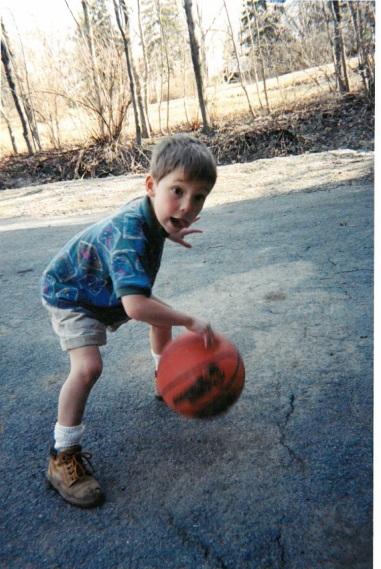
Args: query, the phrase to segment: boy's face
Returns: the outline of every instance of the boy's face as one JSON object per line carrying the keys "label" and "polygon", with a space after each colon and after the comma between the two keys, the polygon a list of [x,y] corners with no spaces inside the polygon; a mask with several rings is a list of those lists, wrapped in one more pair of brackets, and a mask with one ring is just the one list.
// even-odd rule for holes
{"label": "boy's face", "polygon": [[173,234],[184,228],[188,227],[193,223],[203,207],[205,200],[209,193],[209,189],[205,182],[187,180],[182,169],[177,169],[167,175],[157,183],[151,175],[146,176],[146,185],[147,193],[151,200],[158,221],[168,234]]}

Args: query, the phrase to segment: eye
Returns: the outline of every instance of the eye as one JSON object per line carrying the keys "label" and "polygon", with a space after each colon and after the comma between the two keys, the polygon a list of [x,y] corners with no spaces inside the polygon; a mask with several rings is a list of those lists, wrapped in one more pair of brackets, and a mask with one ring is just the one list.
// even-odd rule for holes
{"label": "eye", "polygon": [[203,194],[197,194],[194,198],[195,202],[199,204],[204,202],[206,198],[207,197]]}
{"label": "eye", "polygon": [[179,187],[176,186],[171,188],[172,193],[177,196],[180,197],[183,195],[183,190]]}

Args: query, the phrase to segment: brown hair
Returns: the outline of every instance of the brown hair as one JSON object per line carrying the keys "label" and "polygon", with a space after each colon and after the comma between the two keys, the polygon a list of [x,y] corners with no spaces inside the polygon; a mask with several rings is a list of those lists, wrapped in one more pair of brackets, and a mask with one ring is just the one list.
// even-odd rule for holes
{"label": "brown hair", "polygon": [[217,175],[216,162],[211,152],[204,143],[188,135],[178,134],[166,138],[155,146],[152,153],[150,168],[150,172],[157,183],[164,177],[173,171],[179,168],[183,169],[185,175],[189,180],[202,181],[208,184],[208,190],[213,187],[216,181]]}

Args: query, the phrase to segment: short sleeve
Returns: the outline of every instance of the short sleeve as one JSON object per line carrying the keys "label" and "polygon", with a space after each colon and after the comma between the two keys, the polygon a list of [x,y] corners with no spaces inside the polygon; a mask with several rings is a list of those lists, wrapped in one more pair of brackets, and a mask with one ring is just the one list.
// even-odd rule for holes
{"label": "short sleeve", "polygon": [[111,276],[116,296],[120,297],[131,294],[143,294],[150,297],[151,291],[151,282],[143,267],[140,257],[136,251],[128,249],[115,251],[112,256],[111,269]]}

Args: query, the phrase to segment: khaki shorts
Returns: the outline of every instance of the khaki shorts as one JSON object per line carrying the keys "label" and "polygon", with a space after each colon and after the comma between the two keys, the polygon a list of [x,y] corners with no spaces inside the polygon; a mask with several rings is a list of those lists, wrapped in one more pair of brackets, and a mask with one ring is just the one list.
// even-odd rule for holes
{"label": "khaki shorts", "polygon": [[48,304],[43,299],[42,303],[48,311],[50,315],[53,329],[59,338],[61,347],[64,352],[73,349],[92,345],[101,346],[107,344],[107,331],[112,332],[117,330],[120,326],[129,320],[123,320],[112,325],[108,326],[95,319],[90,317],[86,314],[68,309],[61,309]]}

